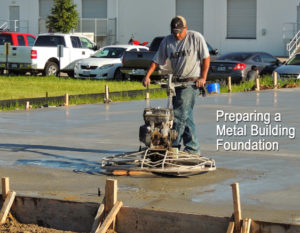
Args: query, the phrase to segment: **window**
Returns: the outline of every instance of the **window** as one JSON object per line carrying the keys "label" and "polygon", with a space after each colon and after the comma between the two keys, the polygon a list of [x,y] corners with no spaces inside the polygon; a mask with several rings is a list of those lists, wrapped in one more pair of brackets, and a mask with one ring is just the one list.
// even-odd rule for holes
{"label": "window", "polygon": [[18,35],[17,37],[18,41],[18,45],[21,46],[25,46],[25,40],[23,36],[22,35]]}
{"label": "window", "polygon": [[149,49],[141,48],[138,50],[142,52],[147,52],[148,50]]}
{"label": "window", "polygon": [[118,58],[122,57],[123,54],[125,50],[125,48],[111,47],[110,48],[106,48],[102,49],[94,54],[92,57],[103,58]]}
{"label": "window", "polygon": [[256,39],[256,13],[257,7],[256,0],[227,0],[227,39]]}
{"label": "window", "polygon": [[258,54],[258,56],[255,56],[252,60],[256,62],[262,62],[261,58]]}
{"label": "window", "polygon": [[93,49],[94,48],[94,44],[86,38],[82,37],[80,37],[81,44],[82,48]]}
{"label": "window", "polygon": [[276,63],[277,59],[270,55],[266,54],[262,54],[261,56],[264,63]]}
{"label": "window", "polygon": [[61,45],[65,46],[65,42],[64,37],[60,36],[39,36],[36,41],[35,44],[35,46],[48,47],[58,47],[56,46]]}
{"label": "window", "polygon": [[13,44],[11,35],[3,34],[1,35],[0,36],[0,45],[4,45],[4,43],[9,43]]}
{"label": "window", "polygon": [[73,48],[81,48],[81,45],[79,37],[71,36],[71,40]]}
{"label": "window", "polygon": [[27,38],[28,44],[29,46],[33,46],[35,41],[35,38],[31,36],[26,36]]}

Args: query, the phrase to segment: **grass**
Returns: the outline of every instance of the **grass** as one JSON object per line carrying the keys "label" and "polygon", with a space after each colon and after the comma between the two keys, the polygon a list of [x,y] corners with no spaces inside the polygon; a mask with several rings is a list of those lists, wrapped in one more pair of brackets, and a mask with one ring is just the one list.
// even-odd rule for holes
{"label": "grass", "polygon": [[[255,88],[255,81],[248,81],[238,84],[233,84],[232,87],[232,92],[240,92],[254,90]],[[278,88],[295,87],[300,87],[300,80],[296,80],[292,79],[282,80],[278,79]],[[260,89],[272,89],[273,87],[273,79],[271,75],[265,75],[260,78]],[[221,86],[220,91],[222,93],[227,93],[228,91],[228,86]]]}
{"label": "grass", "polygon": [[[115,92],[131,90],[140,90],[145,89],[140,82],[124,81],[93,80],[80,80],[68,78],[48,77],[20,76],[0,76],[0,86],[2,87],[0,91],[0,100],[16,99],[29,98],[41,97],[45,97],[47,91],[49,97],[54,96],[63,96],[66,92],[70,95],[80,94],[103,93],[105,92],[105,85],[108,85],[110,92]],[[159,85],[152,85],[151,88],[155,88],[160,87]]]}
{"label": "grass", "polygon": [[[102,80],[81,80],[69,78],[48,77],[28,76],[0,76],[0,86],[2,87],[0,90],[0,100],[22,99],[27,98],[32,98],[45,97],[48,92],[48,97],[63,96],[67,93],[71,96],[72,95],[88,94],[101,93],[105,93],[105,85],[109,86],[109,92],[118,92],[134,90],[145,90],[140,81],[124,81]],[[79,104],[98,103],[103,101],[103,97],[80,96],[82,97],[74,97],[70,98],[69,103],[70,105]],[[133,96],[126,95],[120,96],[110,96],[112,101],[123,101],[140,100],[145,98],[144,94],[138,94]],[[23,104],[15,103],[8,106],[0,106],[1,110],[25,109],[25,105]],[[165,90],[159,90],[154,93],[151,93],[151,98],[163,98],[167,96]],[[51,100],[42,104],[47,104],[50,106],[55,106],[64,105],[63,101],[55,100]],[[151,88],[160,88],[160,85],[151,85]],[[37,108],[41,105],[32,104],[32,108]]]}

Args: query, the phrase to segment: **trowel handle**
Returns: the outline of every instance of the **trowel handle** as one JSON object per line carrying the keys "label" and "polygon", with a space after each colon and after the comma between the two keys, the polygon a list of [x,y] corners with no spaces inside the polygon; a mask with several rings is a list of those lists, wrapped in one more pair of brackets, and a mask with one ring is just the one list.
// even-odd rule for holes
{"label": "trowel handle", "polygon": [[174,94],[175,90],[174,86],[172,82],[173,76],[173,74],[168,74],[168,85],[167,89],[168,99],[168,106],[166,107],[171,108],[172,108],[172,98]]}

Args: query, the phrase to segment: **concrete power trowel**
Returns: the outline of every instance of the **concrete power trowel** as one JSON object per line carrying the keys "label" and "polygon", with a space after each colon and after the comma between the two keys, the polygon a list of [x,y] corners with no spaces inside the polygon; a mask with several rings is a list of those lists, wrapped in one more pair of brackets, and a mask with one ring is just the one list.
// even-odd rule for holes
{"label": "concrete power trowel", "polygon": [[161,175],[172,176],[190,176],[216,170],[215,160],[196,154],[191,154],[172,147],[172,141],[177,138],[177,132],[172,128],[174,119],[172,105],[172,98],[175,94],[175,87],[180,86],[195,85],[195,82],[187,83],[180,82],[176,83],[172,82],[173,76],[169,74],[167,87],[168,95],[168,108],[145,108],[143,114],[145,124],[141,126],[140,125],[139,136],[140,141],[145,144],[146,148],[140,148],[140,150],[136,152],[132,152],[106,157],[102,160],[102,168],[106,171],[103,173],[118,175],[123,175],[138,174],[138,172],[147,172]]}

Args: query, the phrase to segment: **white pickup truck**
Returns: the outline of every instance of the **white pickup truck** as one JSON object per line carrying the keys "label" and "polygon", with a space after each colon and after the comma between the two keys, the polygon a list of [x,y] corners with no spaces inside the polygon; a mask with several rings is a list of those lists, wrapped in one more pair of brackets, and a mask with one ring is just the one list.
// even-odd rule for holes
{"label": "white pickup truck", "polygon": [[[97,46],[87,38],[83,36],[69,34],[51,33],[45,34],[40,34],[37,38],[34,45],[31,50],[31,66],[32,72],[36,73],[41,72],[46,76],[51,75],[57,75],[59,68],[59,62],[60,60],[60,70],[67,73],[70,77],[74,75],[74,68],[75,62],[81,59],[89,57],[97,51]],[[62,44],[63,48],[62,56],[59,60],[58,54],[58,46]]]}

